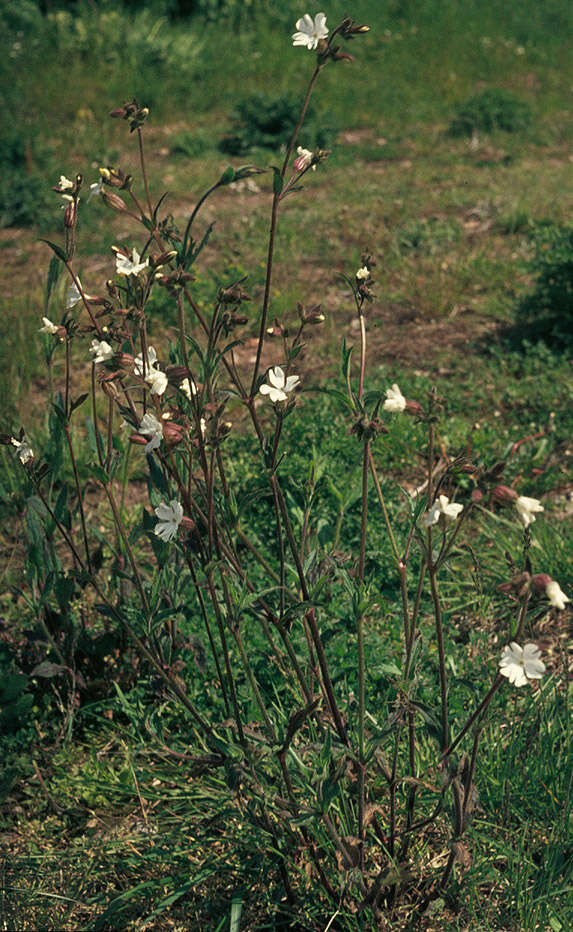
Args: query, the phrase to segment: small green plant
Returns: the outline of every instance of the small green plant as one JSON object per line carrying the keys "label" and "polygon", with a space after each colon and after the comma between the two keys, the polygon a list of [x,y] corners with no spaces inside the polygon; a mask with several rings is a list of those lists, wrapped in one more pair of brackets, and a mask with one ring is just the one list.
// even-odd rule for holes
{"label": "small green plant", "polygon": [[45,181],[46,173],[53,169],[53,160],[49,148],[44,144],[40,144],[37,136],[31,128],[28,132],[22,129],[14,128],[12,119],[4,118],[4,125],[0,140],[0,227],[36,225],[42,227],[53,218],[49,195],[46,190]]}
{"label": "small green plant", "polygon": [[459,106],[450,124],[449,131],[450,135],[457,137],[469,137],[481,133],[491,133],[497,130],[501,130],[510,133],[522,132],[530,125],[532,118],[531,109],[527,103],[508,91],[496,88],[489,88],[469,99]]}
{"label": "small green plant", "polygon": [[[231,155],[244,155],[254,148],[267,148],[275,150],[286,144],[294,132],[299,115],[299,102],[295,95],[288,93],[277,96],[258,93],[243,100],[238,106],[234,117],[235,131],[222,139],[218,148]],[[314,108],[309,104],[304,132],[304,141],[307,145],[322,148],[333,140],[333,128],[328,126],[328,117],[323,114],[319,124],[316,120]]]}
{"label": "small green plant", "polygon": [[537,224],[532,234],[535,253],[529,263],[529,270],[535,277],[534,290],[519,301],[516,310],[516,323],[524,336],[531,340],[542,340],[551,346],[570,349],[573,344],[573,227],[556,225],[552,223]]}

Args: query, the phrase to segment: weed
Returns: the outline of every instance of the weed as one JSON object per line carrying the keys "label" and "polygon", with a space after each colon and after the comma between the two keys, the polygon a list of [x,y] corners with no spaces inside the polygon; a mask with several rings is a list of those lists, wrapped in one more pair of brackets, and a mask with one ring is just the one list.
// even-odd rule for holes
{"label": "weed", "polygon": [[465,102],[459,105],[449,127],[449,134],[455,137],[466,136],[470,137],[479,133],[491,133],[497,130],[501,130],[510,133],[522,132],[530,125],[532,118],[531,110],[528,104],[512,93],[501,89],[490,88],[472,97]]}
{"label": "weed", "polygon": [[[232,155],[243,155],[255,148],[269,148],[274,150],[284,146],[292,135],[298,119],[299,103],[292,94],[273,95],[257,93],[239,103],[234,117],[236,126],[235,132],[223,138],[218,146],[222,151]],[[307,112],[307,119],[302,139],[307,146],[325,148],[333,139],[333,131],[329,124],[328,115],[323,113],[318,125],[314,109],[311,105]]]}
{"label": "weed", "polygon": [[535,252],[527,266],[535,278],[534,290],[521,299],[516,308],[516,322],[523,336],[531,340],[543,340],[551,346],[569,349],[573,344],[573,227],[557,225],[551,222],[537,224],[531,235]]}

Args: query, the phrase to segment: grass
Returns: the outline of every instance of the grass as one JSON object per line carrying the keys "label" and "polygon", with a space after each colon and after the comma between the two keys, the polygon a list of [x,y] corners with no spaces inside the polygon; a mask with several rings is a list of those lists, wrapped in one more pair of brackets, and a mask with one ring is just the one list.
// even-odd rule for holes
{"label": "grass", "polygon": [[[368,314],[372,386],[382,390],[396,380],[408,397],[421,398],[434,383],[445,402],[440,441],[452,457],[471,440],[473,456],[486,464],[507,456],[506,480],[545,502],[548,518],[534,525],[533,563],[565,584],[571,579],[570,493],[573,383],[567,354],[542,343],[519,344],[509,331],[522,298],[535,289],[533,230],[541,219],[563,228],[569,221],[571,58],[563,38],[572,22],[569,4],[434,3],[356,3],[350,14],[373,27],[352,64],[325,70],[319,103],[342,129],[330,157],[281,215],[272,315],[285,318],[301,300],[307,307],[321,302],[328,319],[300,360],[306,391],[297,418],[286,421],[289,457],[282,468],[290,501],[299,505],[312,446],[320,449],[326,474],[317,488],[325,523],[315,534],[331,541],[340,495],[351,519],[342,548],[352,553],[359,532],[359,456],[334,400],[321,392],[337,378],[340,334],[353,341],[351,299],[338,274],[358,268],[363,247],[376,256],[376,300]],[[56,676],[4,697],[8,778],[1,790],[8,804],[0,826],[5,854],[0,892],[0,926],[27,929],[225,929],[241,908],[241,929],[278,928],[280,879],[274,841],[262,827],[246,838],[240,793],[233,772],[197,772],[188,760],[188,725],[152,679],[91,614],[92,640],[80,645],[95,685],[79,709],[69,708]],[[305,52],[291,49],[287,38],[297,17],[266,13],[238,34],[220,23],[170,22],[152,11],[132,15],[86,5],[74,19],[56,13],[42,30],[30,5],[22,9],[32,40],[11,59],[19,22],[3,32],[4,99],[25,135],[35,126],[35,146],[54,161],[46,186],[77,170],[93,181],[100,163],[136,169],[134,151],[107,112],[134,94],[153,111],[147,146],[156,179],[155,198],[169,187],[171,208],[180,226],[197,198],[228,164],[217,143],[231,125],[238,84],[245,97],[264,86],[279,94],[300,89]],[[551,671],[539,691],[498,696],[483,742],[478,784],[480,799],[470,833],[473,861],[423,917],[401,916],[403,929],[566,930],[573,920],[570,828],[571,764],[565,623],[537,606],[530,635],[543,644]],[[15,432],[24,422],[34,444],[48,433],[40,325],[49,250],[37,241],[37,230],[2,230],[0,391],[4,400],[4,431]],[[505,637],[510,605],[496,588],[507,576],[505,552],[519,552],[520,533],[500,516],[495,526],[480,525],[475,538],[477,588],[461,586],[455,563],[446,582],[448,663],[455,677],[466,684],[465,709],[473,708],[491,671],[487,660]],[[229,282],[248,272],[254,319],[262,290],[271,180],[257,176],[260,192],[224,189],[204,215],[217,223],[194,286],[201,306],[209,307],[222,266]],[[2,665],[8,674],[29,673],[46,653],[36,632],[35,606],[18,596],[26,543],[19,526],[27,493],[2,448],[2,552],[7,555],[0,606],[9,626],[2,632]],[[396,582],[387,570],[389,546],[375,518],[367,561],[379,605],[366,639],[372,703],[383,710],[392,695],[388,664],[400,661]],[[529,105],[533,122],[513,133],[481,131],[468,141],[447,136],[452,118],[484,87],[504,88]],[[377,451],[389,501],[398,514],[403,504],[395,480],[412,490],[423,478],[421,463],[410,455],[422,438],[417,425],[395,419]],[[111,241],[103,205],[92,202],[81,215],[82,280],[95,287],[113,270],[108,247],[127,235],[121,218],[115,218]],[[248,442],[238,431],[224,451],[241,486],[240,506],[264,540],[269,514]],[[323,929],[331,915],[305,886],[302,862],[299,911],[289,928]],[[356,676],[344,663],[349,633],[344,624],[324,637],[346,695],[356,691]],[[205,692],[198,686],[196,652],[181,675],[205,711],[219,702],[211,670]],[[436,654],[428,627],[423,671],[425,699],[434,703]],[[169,336],[176,324],[157,308],[154,338]],[[277,155],[261,148],[242,160],[267,166]],[[357,929],[355,917],[339,915],[331,928]],[[62,284],[49,311],[55,320],[65,298]],[[429,860],[438,843],[428,834],[420,841]],[[328,11],[329,24],[348,8],[337,0]],[[79,466],[88,476],[91,453],[86,443]],[[51,226],[59,227],[58,197],[54,194]],[[196,619],[188,617],[186,635],[195,634]],[[468,554],[457,558],[459,567],[472,565]],[[251,702],[244,682],[240,701]]]}

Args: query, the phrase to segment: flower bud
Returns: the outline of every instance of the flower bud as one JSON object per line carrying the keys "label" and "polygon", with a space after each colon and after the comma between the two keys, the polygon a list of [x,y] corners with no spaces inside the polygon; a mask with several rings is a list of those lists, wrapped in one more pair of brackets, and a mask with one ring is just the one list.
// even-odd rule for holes
{"label": "flower bud", "polygon": [[535,574],[535,575],[531,577],[531,584],[534,589],[539,592],[545,592],[548,585],[552,582],[552,578],[546,573]]}
{"label": "flower bud", "polygon": [[410,413],[416,416],[419,416],[423,414],[423,409],[421,405],[417,402],[413,400],[407,400],[406,403],[405,410]]}
{"label": "flower bud", "polygon": [[181,442],[184,436],[184,428],[180,425],[171,421],[163,421],[163,437],[167,445],[171,447],[175,446]]}
{"label": "flower bud", "polygon": [[117,195],[113,192],[102,190],[101,196],[105,204],[115,210],[119,212],[124,211],[127,209],[125,204],[123,200]]}
{"label": "flower bud", "polygon": [[70,201],[67,205],[64,212],[64,226],[67,230],[73,228],[76,222],[77,216],[77,203],[74,201]]}
{"label": "flower bud", "polygon": [[492,500],[500,504],[512,504],[517,500],[518,496],[516,491],[504,485],[497,485],[492,491]]}

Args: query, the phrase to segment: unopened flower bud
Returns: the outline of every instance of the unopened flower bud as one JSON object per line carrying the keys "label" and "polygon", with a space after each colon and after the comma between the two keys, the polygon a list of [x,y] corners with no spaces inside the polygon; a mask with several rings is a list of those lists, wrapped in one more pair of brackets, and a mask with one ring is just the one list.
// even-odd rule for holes
{"label": "unopened flower bud", "polygon": [[514,596],[515,595],[521,598],[526,595],[530,585],[531,579],[529,572],[523,572],[513,577],[507,582],[498,585],[498,590],[510,596]]}
{"label": "unopened flower bud", "polygon": [[176,258],[178,254],[176,250],[170,250],[162,253],[160,255],[152,254],[150,258],[151,265],[160,266],[167,264],[171,261]]}
{"label": "unopened flower bud", "polygon": [[420,416],[423,412],[422,406],[417,402],[413,400],[406,400],[405,412],[406,411],[416,416]]}
{"label": "unopened flower bud", "polygon": [[123,200],[113,192],[102,190],[101,196],[105,204],[111,208],[119,212],[124,211],[127,209]]}
{"label": "unopened flower bud", "polygon": [[535,575],[531,577],[531,584],[534,589],[539,592],[545,592],[548,586],[552,582],[552,578],[546,573],[535,574]]}
{"label": "unopened flower bud", "polygon": [[492,491],[492,500],[500,504],[512,504],[517,500],[518,496],[516,491],[504,485],[497,485]]}
{"label": "unopened flower bud", "polygon": [[171,421],[164,421],[163,426],[163,437],[167,445],[171,447],[175,446],[183,440],[184,434],[184,428],[180,425]]}
{"label": "unopened flower bud", "polygon": [[70,229],[74,227],[76,221],[77,215],[77,205],[75,201],[70,201],[67,205],[64,212],[64,225],[66,229]]}
{"label": "unopened flower bud", "polygon": [[[311,166],[313,159],[313,153],[309,150],[299,146],[297,149],[297,157],[293,164],[294,171],[301,172],[310,166]],[[313,166],[314,169],[317,166]]]}

